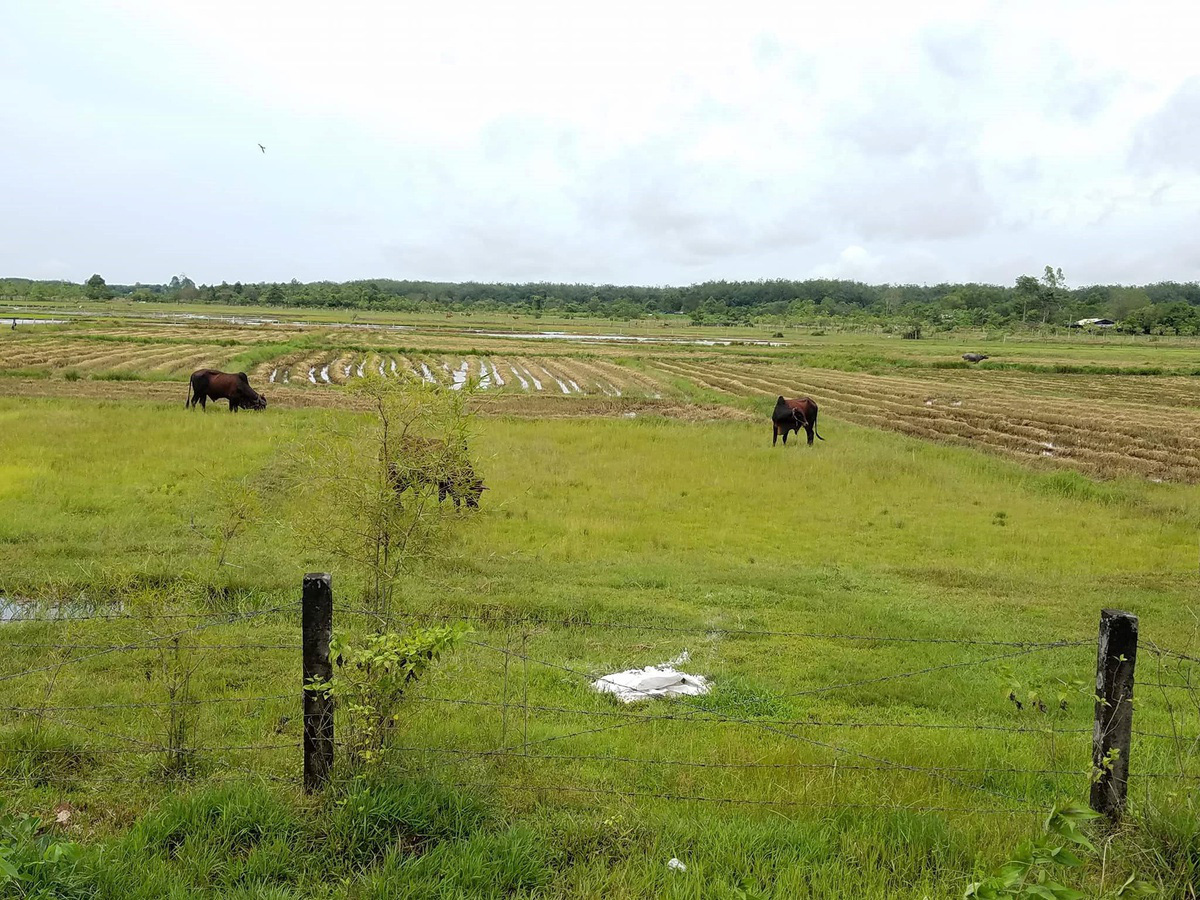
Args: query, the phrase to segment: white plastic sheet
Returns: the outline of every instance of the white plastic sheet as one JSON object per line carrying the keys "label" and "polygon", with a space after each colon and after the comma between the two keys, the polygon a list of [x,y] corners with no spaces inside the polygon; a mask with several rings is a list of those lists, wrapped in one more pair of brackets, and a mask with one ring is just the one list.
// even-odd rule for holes
{"label": "white plastic sheet", "polygon": [[685,673],[676,669],[675,665],[688,660],[686,651],[677,658],[661,665],[631,669],[603,676],[593,683],[593,688],[600,692],[612,693],[623,702],[629,703],[650,699],[670,696],[707,694],[711,689],[711,683],[702,676]]}

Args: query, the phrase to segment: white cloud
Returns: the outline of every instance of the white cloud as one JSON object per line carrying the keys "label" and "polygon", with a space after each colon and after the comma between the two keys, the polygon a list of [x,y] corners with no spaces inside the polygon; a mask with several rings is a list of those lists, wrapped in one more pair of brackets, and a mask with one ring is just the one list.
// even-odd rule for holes
{"label": "white cloud", "polygon": [[122,0],[84,4],[51,1],[9,8],[0,38],[0,167],[15,173],[0,228],[0,273],[83,278],[98,270],[112,281],[165,279],[178,270],[202,280],[393,277],[681,283],[708,278],[808,277],[837,271],[877,280],[1010,280],[1052,261],[1078,282],[1200,278],[1200,261],[1180,235],[1195,226],[1200,169],[1191,150],[1200,116],[1200,66],[1190,45],[1199,14],[1180,2],[987,2],[852,3],[829,9],[778,2],[620,2],[579,7],[541,0],[433,4]]}

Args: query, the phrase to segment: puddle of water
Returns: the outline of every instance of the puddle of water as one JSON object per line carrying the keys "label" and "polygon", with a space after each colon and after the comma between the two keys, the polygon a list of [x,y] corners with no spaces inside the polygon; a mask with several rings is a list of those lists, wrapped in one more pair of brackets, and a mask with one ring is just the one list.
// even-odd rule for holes
{"label": "puddle of water", "polygon": [[425,362],[421,363],[422,376],[428,383],[435,384],[438,382],[429,367]]}
{"label": "puddle of water", "polygon": [[315,367],[310,367],[308,374],[308,379],[311,383],[316,384]]}
{"label": "puddle of water", "polygon": [[[230,315],[218,315],[191,313],[165,312],[153,312],[145,314],[148,318],[163,319],[181,319],[195,321],[206,321],[223,322],[240,325],[272,325],[281,324],[280,320],[272,318],[247,317]],[[309,324],[307,323],[283,323],[287,324]],[[112,315],[120,315],[118,312]]]}
{"label": "puddle of water", "polygon": [[18,318],[7,319],[3,320],[14,326],[36,325],[55,324],[66,324],[66,320],[49,318],[26,318],[16,317]]}
{"label": "puddle of water", "polygon": [[500,374],[494,362],[491,362],[491,370],[492,376],[497,386],[503,387],[505,383],[503,378]]}
{"label": "puddle of water", "polygon": [[515,377],[519,380],[522,390],[529,390],[529,384],[523,376],[518,371],[516,367],[510,365],[510,369]]}
{"label": "puddle of water", "polygon": [[327,384],[331,382],[329,375],[329,366],[327,365],[322,368],[320,375],[321,379]]}
{"label": "puddle of water", "polygon": [[278,372],[278,368],[272,369],[269,379],[269,383],[275,383]]}
{"label": "puddle of water", "polygon": [[469,365],[469,361],[463,361],[461,366],[451,372],[453,382],[450,386],[451,390],[460,390],[467,381]]}
{"label": "puddle of water", "polygon": [[125,611],[122,603],[97,604],[82,602],[67,603],[50,606],[45,606],[29,601],[0,596],[0,622],[7,623],[36,620],[67,620],[98,615],[114,615]]}
{"label": "puddle of water", "polygon": [[555,331],[518,333],[469,330],[465,333],[488,337],[539,340],[559,340],[583,342],[622,343],[650,343],[704,346],[727,346],[738,345],[779,347],[790,346],[785,342],[759,340],[724,340],[702,339],[662,338],[646,336],[574,333]]}
{"label": "puddle of water", "polygon": [[484,360],[480,360],[479,381],[479,386],[481,390],[487,390],[491,385],[490,373],[488,371],[487,364]]}
{"label": "puddle of water", "polygon": [[542,383],[532,372],[528,367],[522,366],[523,370],[533,383],[536,391],[542,391]]}

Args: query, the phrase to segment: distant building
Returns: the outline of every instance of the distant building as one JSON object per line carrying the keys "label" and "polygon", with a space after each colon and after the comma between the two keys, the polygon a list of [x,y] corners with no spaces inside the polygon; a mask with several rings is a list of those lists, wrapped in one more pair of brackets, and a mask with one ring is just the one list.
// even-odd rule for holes
{"label": "distant building", "polygon": [[1105,328],[1115,326],[1116,322],[1110,319],[1104,318],[1085,318],[1073,323],[1068,327],[1078,328],[1089,327],[1098,327]]}

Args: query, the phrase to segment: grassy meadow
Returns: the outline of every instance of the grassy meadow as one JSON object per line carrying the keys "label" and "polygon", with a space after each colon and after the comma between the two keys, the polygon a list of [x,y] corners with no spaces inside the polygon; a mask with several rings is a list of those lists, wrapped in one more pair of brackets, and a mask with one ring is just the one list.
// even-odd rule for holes
{"label": "grassy meadow", "polygon": [[[115,342],[135,350],[0,379],[0,596],[83,614],[0,624],[0,792],[10,812],[68,819],[43,831],[81,844],[79,860],[28,868],[57,897],[771,897],[952,898],[1012,854],[1056,802],[1087,798],[1097,620],[1104,606],[1139,614],[1142,638],[1128,825],[1097,835],[1104,852],[1071,877],[1087,896],[1109,896],[1135,871],[1172,897],[1193,897],[1200,869],[1193,744],[1200,720],[1187,661],[1153,654],[1153,645],[1195,655],[1200,490],[1190,480],[1186,384],[1176,386],[1175,418],[1152,422],[1170,456],[1152,471],[1117,465],[1082,438],[1077,453],[1049,457],[1001,442],[1002,423],[953,439],[953,412],[1030,382],[1031,413],[1013,427],[1088,430],[1035,404],[1117,385],[1103,422],[1152,408],[1137,386],[1167,376],[1042,372],[1041,365],[1200,367],[1200,346],[1020,344],[1011,357],[1035,369],[939,370],[955,344],[850,336],[812,337],[788,347],[598,347],[497,339],[472,348],[429,328],[386,345],[335,332],[280,337],[267,327],[222,338],[189,324],[159,357],[138,361],[157,324],[130,320],[113,341],[96,339],[111,323],[34,328],[0,343],[0,370],[18,345],[59,340],[55,352]],[[489,488],[479,512],[444,510],[449,537],[403,584],[399,605],[413,623],[466,620],[473,630],[415,689],[396,730],[388,763],[366,781],[336,780],[323,798],[300,793],[299,584],[306,571],[334,573],[335,628],[363,633],[362,580],[321,533],[347,524],[297,469],[297,449],[370,415],[339,384],[272,385],[264,414],[185,411],[178,365],[194,365],[192,343],[256,356],[256,384],[283,362],[305,369],[389,361],[454,365],[454,341],[477,362],[592,388],[545,398],[509,379],[504,392],[473,394],[472,455]],[[588,686],[601,674],[672,660],[687,651],[685,669],[714,679],[710,696],[623,706]],[[812,383],[825,442],[772,447],[766,415],[775,394]],[[948,412],[924,433],[871,419],[924,420],[944,397]],[[940,386],[930,396],[908,386],[912,372]],[[97,379],[116,363],[129,381]],[[36,837],[12,844],[32,859]]]}

